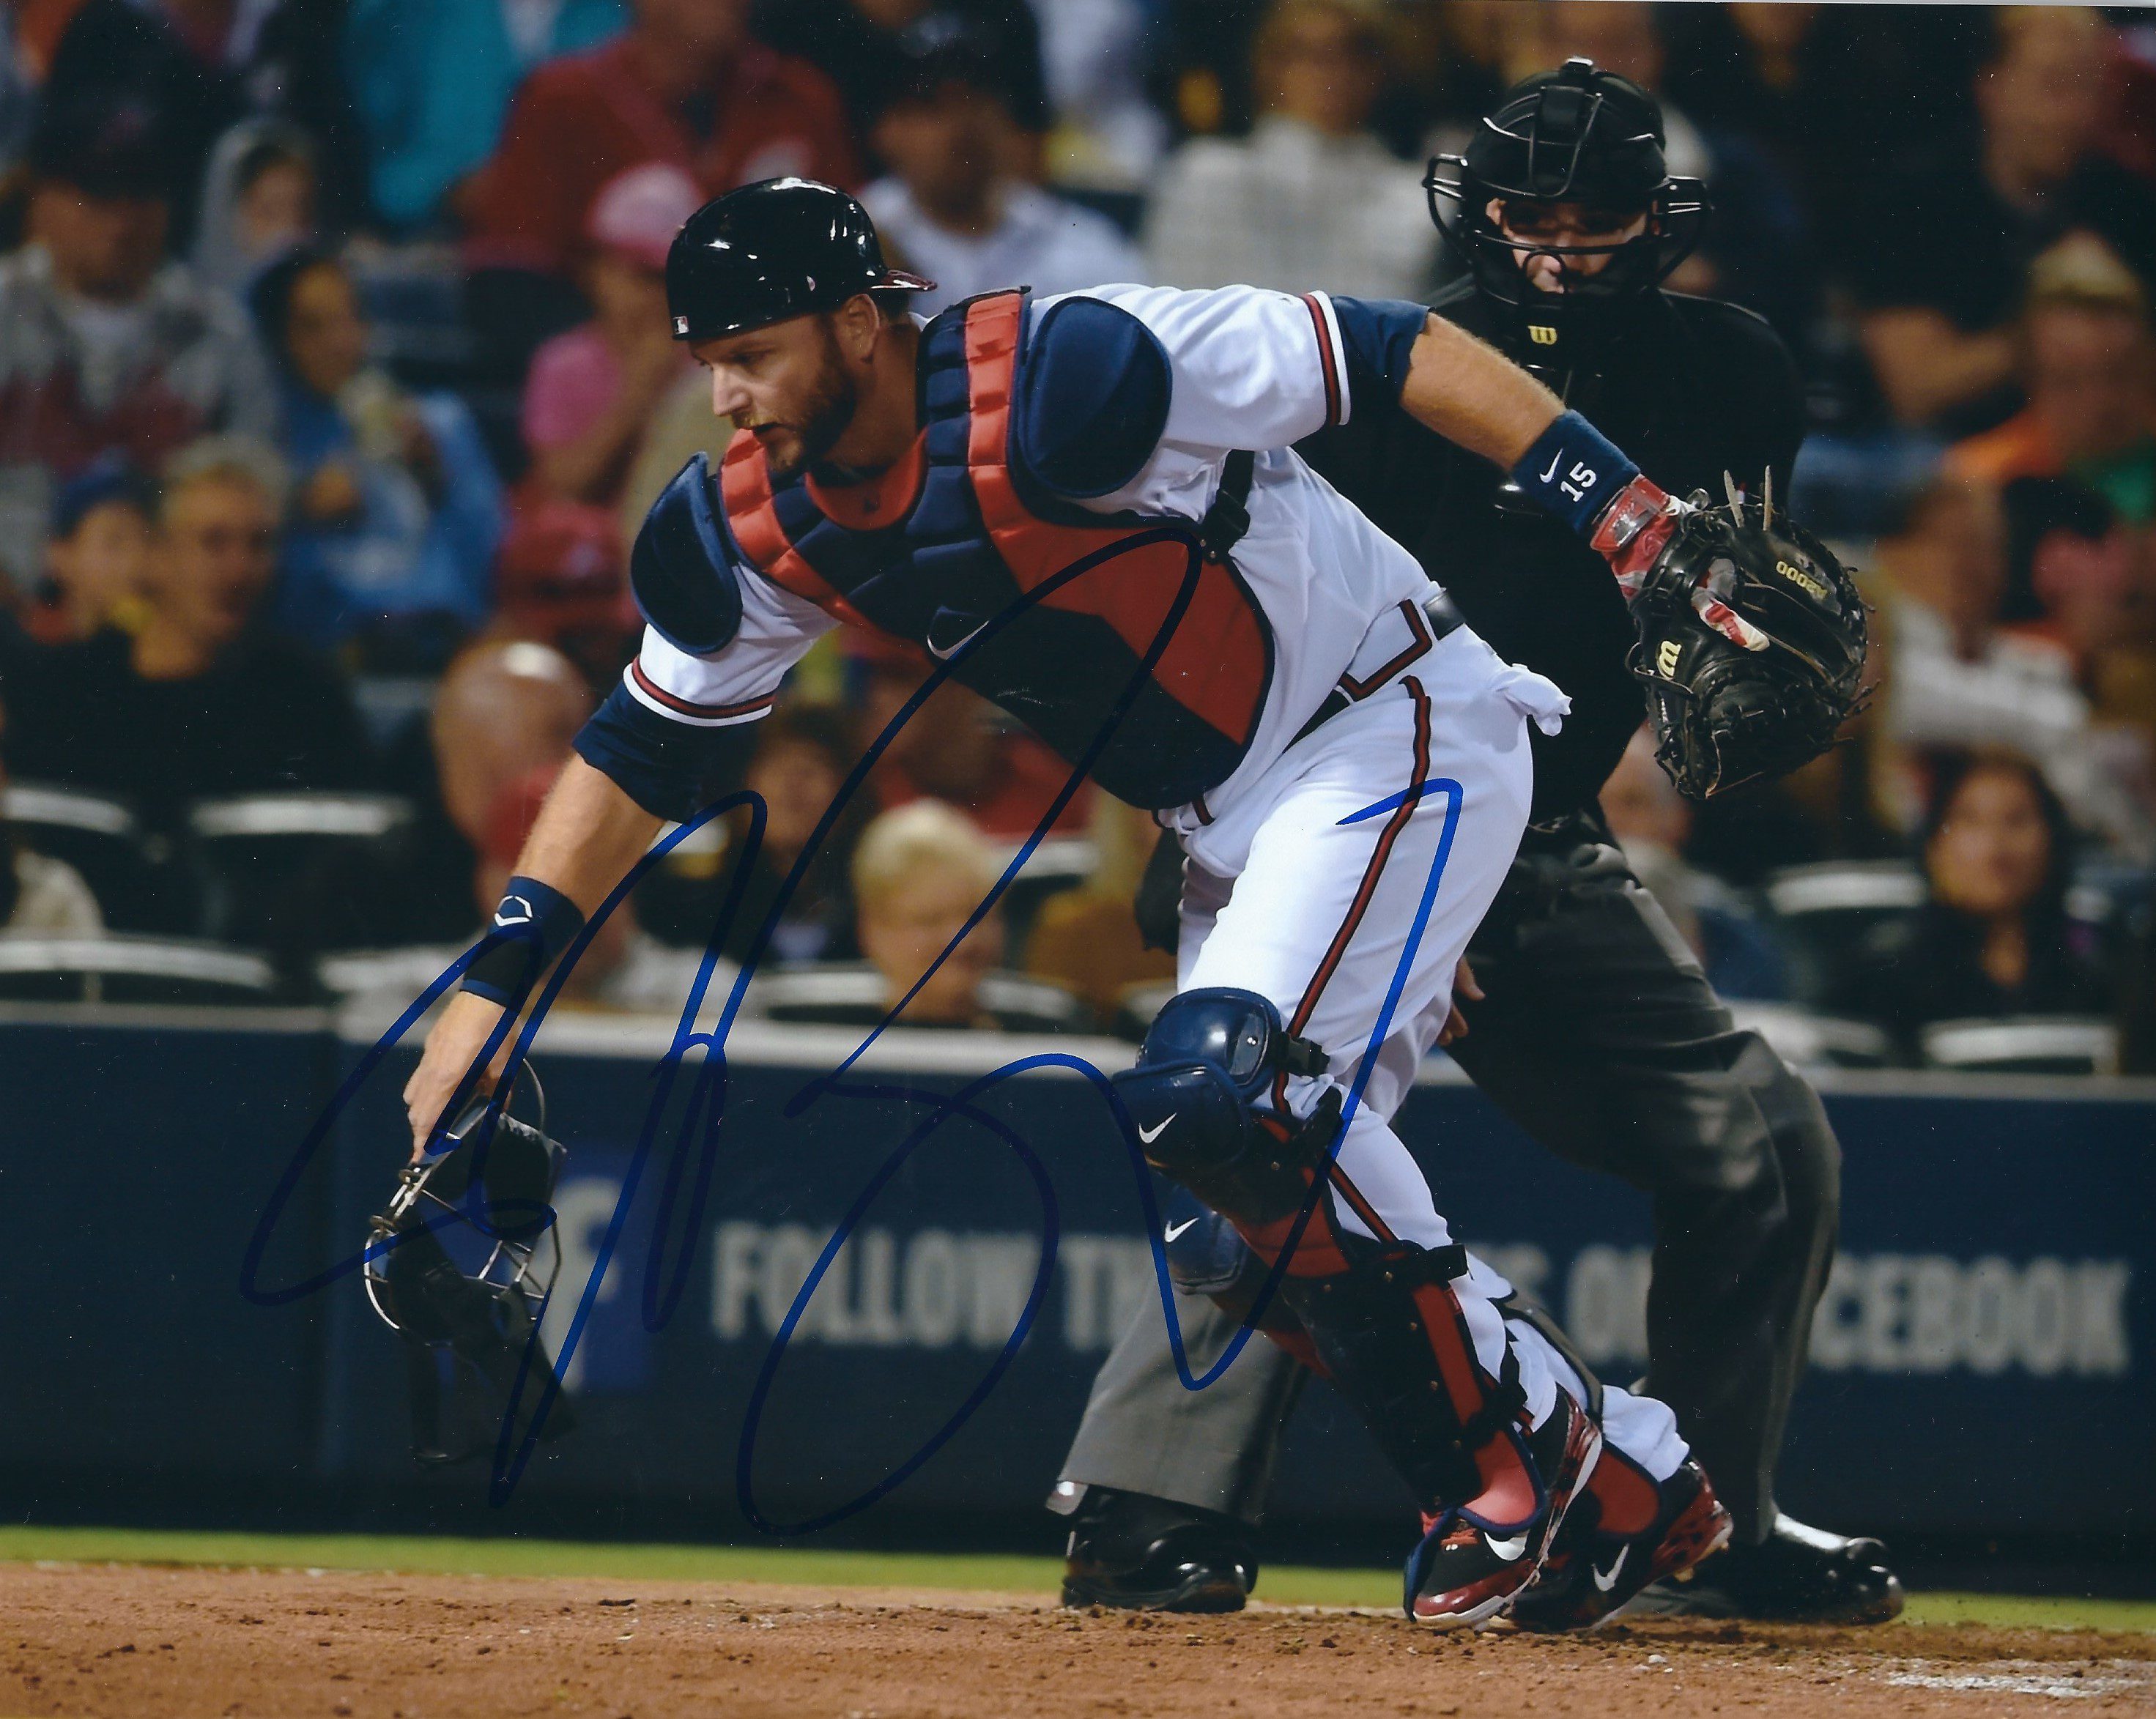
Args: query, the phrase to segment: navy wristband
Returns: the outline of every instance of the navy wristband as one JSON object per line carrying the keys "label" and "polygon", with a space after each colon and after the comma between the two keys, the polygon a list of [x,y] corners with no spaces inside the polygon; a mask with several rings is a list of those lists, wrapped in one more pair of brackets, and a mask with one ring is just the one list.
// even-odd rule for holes
{"label": "navy wristband", "polygon": [[1578,412],[1567,411],[1553,421],[1509,474],[1517,487],[1584,536],[1590,536],[1596,519],[1639,471],[1639,468]]}
{"label": "navy wristband", "polygon": [[586,916],[567,896],[536,879],[519,875],[510,878],[487,934],[490,942],[465,970],[459,988],[506,1007],[519,1007],[534,983],[583,929]]}

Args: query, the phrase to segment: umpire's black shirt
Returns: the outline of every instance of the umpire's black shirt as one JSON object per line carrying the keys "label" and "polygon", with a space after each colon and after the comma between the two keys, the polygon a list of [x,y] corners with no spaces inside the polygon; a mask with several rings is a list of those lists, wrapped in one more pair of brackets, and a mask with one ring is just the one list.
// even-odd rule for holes
{"label": "umpire's black shirt", "polygon": [[[1592,803],[1645,715],[1642,690],[1625,665],[1634,629],[1607,562],[1568,529],[1521,496],[1501,505],[1497,468],[1433,433],[1398,408],[1366,408],[1360,403],[1348,423],[1298,444],[1298,452],[1447,588],[1471,625],[1502,655],[1547,675],[1572,697],[1573,712],[1555,739],[1536,734],[1535,818],[1543,820]],[[1771,464],[1776,495],[1784,495],[1803,429],[1800,382],[1787,351],[1763,319],[1720,301],[1656,291],[1639,300],[1573,371],[1569,384],[1553,370],[1545,378],[1665,490],[1681,496],[1702,489],[1720,503],[1725,470],[1751,490]],[[1440,294],[1431,308],[1449,321],[1499,346],[1503,311],[1464,280]]]}

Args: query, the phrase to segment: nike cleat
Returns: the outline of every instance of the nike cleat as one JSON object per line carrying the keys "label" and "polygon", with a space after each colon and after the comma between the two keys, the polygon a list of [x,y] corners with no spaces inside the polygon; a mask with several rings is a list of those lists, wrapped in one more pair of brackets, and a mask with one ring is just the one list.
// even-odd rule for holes
{"label": "nike cleat", "polygon": [[1060,1603],[1065,1606],[1200,1614],[1230,1613],[1242,1609],[1256,1578],[1257,1565],[1247,1527],[1231,1516],[1145,1495],[1087,1486],[1069,1538]]}
{"label": "nike cleat", "polygon": [[1887,1562],[1886,1547],[1875,1538],[1845,1538],[1780,1516],[1768,1539],[1757,1546],[1733,1546],[1693,1577],[1661,1583],[1643,1593],[1635,1610],[1639,1614],[1861,1626],[1888,1622],[1900,1614],[1905,1603],[1902,1585]]}
{"label": "nike cleat", "polygon": [[1602,1452],[1602,1434],[1591,1418],[1560,1388],[1556,1408],[1543,1427],[1524,1439],[1510,1429],[1503,1436],[1518,1454],[1532,1500],[1520,1495],[1517,1473],[1468,1503],[1424,1518],[1424,1537],[1406,1562],[1404,1604],[1409,1617],[1440,1629],[1480,1625],[1504,1614],[1533,1583],[1573,1501],[1591,1477]]}
{"label": "nike cleat", "polygon": [[1562,1531],[1535,1585],[1520,1597],[1511,1614],[1518,1628],[1536,1631],[1582,1630],[1610,1621],[1651,1583],[1686,1573],[1727,1544],[1733,1525],[1700,1465],[1688,1458],[1669,1479],[1657,1485],[1620,1453],[1610,1452]]}

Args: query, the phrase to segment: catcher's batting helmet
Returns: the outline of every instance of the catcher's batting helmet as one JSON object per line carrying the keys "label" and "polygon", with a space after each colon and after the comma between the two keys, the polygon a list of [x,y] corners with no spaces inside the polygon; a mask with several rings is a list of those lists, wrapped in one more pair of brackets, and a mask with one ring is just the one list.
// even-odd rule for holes
{"label": "catcher's batting helmet", "polygon": [[860,202],[835,187],[789,176],[751,183],[713,199],[690,218],[671,244],[665,269],[672,331],[676,340],[704,341],[837,306],[859,293],[878,290],[926,290],[936,283],[886,265],[872,221]]}
{"label": "catcher's batting helmet", "polygon": [[[1639,638],[1631,667],[1647,685],[1658,760],[1680,792],[1696,800],[1795,769],[1825,751],[1863,701],[1862,676],[1868,643],[1867,613],[1852,576],[1832,551],[1811,533],[1774,511],[1770,496],[1749,503],[1732,493],[1727,508],[1710,507],[1700,494],[1648,573],[1634,608]],[[1739,646],[1701,618],[1694,598],[1702,588],[1729,606],[1764,639],[1757,650]]]}
{"label": "catcher's batting helmet", "polygon": [[[1608,300],[1645,291],[1666,277],[1693,248],[1707,208],[1704,187],[1697,180],[1671,178],[1666,167],[1664,126],[1658,102],[1640,85],[1577,57],[1554,71],[1535,74],[1512,87],[1493,115],[1483,118],[1462,155],[1434,157],[1424,182],[1434,222],[1472,270],[1481,290],[1501,302],[1546,314],[1556,300]],[[1649,215],[1645,232],[1613,247],[1566,247],[1509,238],[1487,213],[1491,203],[1576,203],[1618,216]],[[1537,252],[1563,259],[1589,252],[1609,256],[1608,264],[1591,278],[1568,270],[1564,295],[1545,294],[1528,285],[1523,264]]]}

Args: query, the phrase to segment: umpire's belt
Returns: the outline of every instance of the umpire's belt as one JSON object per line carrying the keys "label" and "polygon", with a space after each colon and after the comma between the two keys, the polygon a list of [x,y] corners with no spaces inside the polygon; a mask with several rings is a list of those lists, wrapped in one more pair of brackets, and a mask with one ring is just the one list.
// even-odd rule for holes
{"label": "umpire's belt", "polygon": [[1406,615],[1412,636],[1404,650],[1362,679],[1347,672],[1291,741],[1291,745],[1301,741],[1332,719],[1376,692],[1424,657],[1438,643],[1466,623],[1448,593],[1441,591],[1419,608],[1403,603],[1399,609]]}

